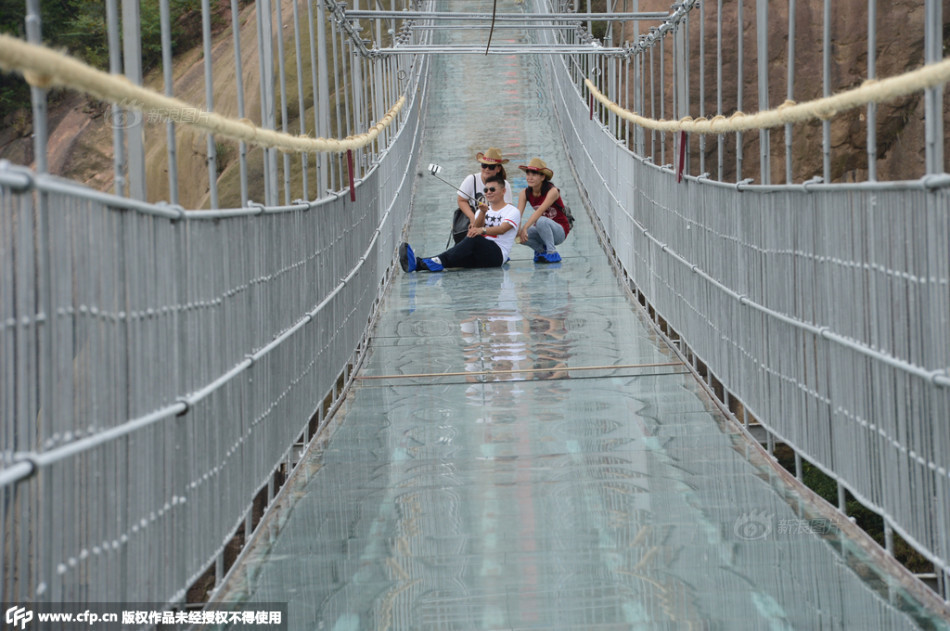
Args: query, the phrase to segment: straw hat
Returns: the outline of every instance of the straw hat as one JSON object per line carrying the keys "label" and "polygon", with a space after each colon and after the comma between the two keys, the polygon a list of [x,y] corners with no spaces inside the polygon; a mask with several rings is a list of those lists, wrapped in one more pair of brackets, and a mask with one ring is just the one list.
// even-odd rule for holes
{"label": "straw hat", "polygon": [[500,165],[509,162],[508,158],[503,160],[501,150],[491,146],[485,153],[479,152],[476,156],[476,160],[483,164],[496,165]]}
{"label": "straw hat", "polygon": [[553,176],[553,171],[549,168],[547,166],[545,162],[539,158],[532,158],[528,165],[519,165],[518,168],[526,172],[534,172],[543,174],[547,179],[551,179]]}

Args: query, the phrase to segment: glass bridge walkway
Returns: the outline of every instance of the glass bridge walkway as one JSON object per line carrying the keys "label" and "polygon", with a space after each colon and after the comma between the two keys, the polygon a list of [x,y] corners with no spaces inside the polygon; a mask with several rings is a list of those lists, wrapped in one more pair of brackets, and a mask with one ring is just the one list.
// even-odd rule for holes
{"label": "glass bridge walkway", "polygon": [[[866,553],[819,514],[765,461],[757,447],[724,418],[693,376],[656,334],[615,276],[583,206],[547,100],[540,60],[529,56],[434,55],[425,136],[417,164],[442,164],[445,178],[455,183],[477,170],[476,152],[500,146],[516,193],[526,184],[517,166],[538,155],[548,162],[578,221],[561,250],[562,264],[534,265],[531,250],[518,244],[504,269],[407,274],[396,272],[354,388],[272,510],[226,588],[225,601],[288,603],[288,629],[882,629],[947,628]],[[418,253],[431,256],[445,248],[456,193],[428,174],[420,175],[408,239]]]}

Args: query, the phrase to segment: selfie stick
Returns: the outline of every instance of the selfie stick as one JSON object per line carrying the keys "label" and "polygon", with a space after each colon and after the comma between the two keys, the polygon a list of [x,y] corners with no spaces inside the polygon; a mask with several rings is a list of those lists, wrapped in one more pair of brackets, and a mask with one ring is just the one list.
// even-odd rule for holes
{"label": "selfie stick", "polygon": [[429,173],[439,180],[446,184],[456,191],[458,195],[464,198],[467,198],[470,205],[474,207],[477,201],[473,199],[465,194],[453,185],[437,175],[442,172],[443,168],[439,165],[435,164],[429,164],[428,169]]}

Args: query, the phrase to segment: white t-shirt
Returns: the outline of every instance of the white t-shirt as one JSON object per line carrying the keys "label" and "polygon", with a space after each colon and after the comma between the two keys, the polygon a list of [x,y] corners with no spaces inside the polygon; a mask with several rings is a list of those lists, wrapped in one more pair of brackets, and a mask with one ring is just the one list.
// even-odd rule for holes
{"label": "white t-shirt", "polygon": [[[485,185],[482,180],[480,173],[476,173],[465,178],[458,190],[462,193],[461,197],[469,199],[474,198],[479,202],[485,202],[484,189]],[[505,184],[505,194],[504,199],[506,203],[513,204],[512,187],[510,183],[506,179]],[[478,210],[473,208],[476,212]]]}
{"label": "white t-shirt", "polygon": [[485,227],[488,228],[501,225],[504,223],[510,224],[512,227],[502,235],[495,236],[491,235],[485,235],[485,238],[492,239],[502,251],[503,256],[503,260],[507,261],[509,257],[509,253],[515,242],[521,217],[517,207],[509,203],[501,209],[496,211],[490,208],[485,214]]}

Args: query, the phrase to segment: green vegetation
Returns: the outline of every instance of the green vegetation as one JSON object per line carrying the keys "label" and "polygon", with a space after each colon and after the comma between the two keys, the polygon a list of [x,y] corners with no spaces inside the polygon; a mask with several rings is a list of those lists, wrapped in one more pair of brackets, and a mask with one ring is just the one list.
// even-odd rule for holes
{"label": "green vegetation", "polygon": [[[99,69],[107,70],[109,62],[105,3],[100,0],[41,0],[41,27],[45,43],[53,48],[65,49],[74,56]],[[170,0],[172,45],[174,50],[185,50],[199,40],[201,35],[200,0]],[[159,2],[142,2],[140,11],[142,42],[143,72],[157,65],[161,62],[161,40]],[[0,120],[29,104],[29,88],[20,75],[2,74],[0,78]],[[0,32],[25,38],[25,0],[0,0]]]}
{"label": "green vegetation", "polygon": [[[845,496],[846,514],[853,519],[858,526],[867,533],[881,546],[885,546],[884,520],[880,515],[866,507],[846,491]],[[834,506],[838,505],[837,482],[804,459],[802,465],[802,480],[806,486]],[[895,558],[912,572],[924,573],[933,571],[933,565],[897,534],[893,533],[894,548],[893,553]],[[794,474],[794,452],[783,445],[775,449],[775,455],[780,464],[787,470]]]}

